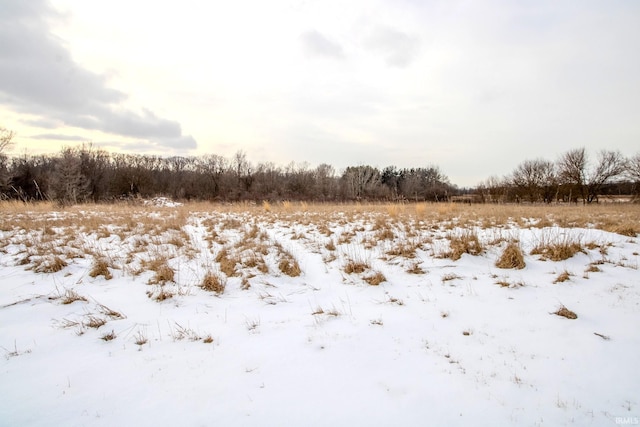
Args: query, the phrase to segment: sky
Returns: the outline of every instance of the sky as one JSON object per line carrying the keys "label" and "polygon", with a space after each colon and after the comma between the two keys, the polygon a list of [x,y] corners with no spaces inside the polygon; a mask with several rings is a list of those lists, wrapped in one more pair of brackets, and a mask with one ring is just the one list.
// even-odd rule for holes
{"label": "sky", "polygon": [[217,154],[229,158],[241,150],[252,163],[272,162],[278,166],[329,163],[338,172],[353,165],[412,167],[437,166],[457,186],[473,186],[490,176],[506,176],[522,161],[537,158],[553,160],[569,149],[584,147],[594,155],[602,149],[617,150],[629,156],[640,152],[640,2],[633,0],[516,1],[396,0],[304,0],[172,1],[0,0],[0,126],[15,131],[13,153],[54,153],[64,147],[88,142],[112,152],[169,155]]}

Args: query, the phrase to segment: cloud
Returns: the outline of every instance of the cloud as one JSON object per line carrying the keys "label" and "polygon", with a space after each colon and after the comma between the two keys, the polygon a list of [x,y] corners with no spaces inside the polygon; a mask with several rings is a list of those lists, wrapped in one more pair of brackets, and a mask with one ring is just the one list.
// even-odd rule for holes
{"label": "cloud", "polygon": [[419,41],[418,37],[413,36],[393,28],[385,27],[376,27],[373,31],[365,40],[364,45],[368,50],[381,54],[384,58],[387,65],[402,68],[409,66],[413,61],[418,53]]}
{"label": "cloud", "polygon": [[341,45],[329,39],[317,31],[314,30],[303,33],[301,36],[303,47],[308,54],[312,56],[325,57],[335,59],[344,59],[345,55]]}
{"label": "cloud", "polygon": [[180,123],[159,117],[147,108],[138,113],[119,106],[127,99],[127,94],[109,87],[107,78],[84,68],[75,61],[60,39],[53,35],[49,29],[49,21],[63,18],[44,0],[34,0],[27,2],[19,0],[2,0],[3,12],[0,16],[0,102],[22,113],[37,115],[39,119],[31,120],[32,124],[40,123],[44,128],[55,128],[55,122],[90,130],[97,130],[127,137],[142,138],[171,148],[192,149],[198,145],[191,136],[183,136]]}
{"label": "cloud", "polygon": [[70,141],[88,141],[88,138],[75,135],[67,135],[61,134],[48,133],[44,134],[33,135],[29,137],[30,139],[43,140],[49,140]]}

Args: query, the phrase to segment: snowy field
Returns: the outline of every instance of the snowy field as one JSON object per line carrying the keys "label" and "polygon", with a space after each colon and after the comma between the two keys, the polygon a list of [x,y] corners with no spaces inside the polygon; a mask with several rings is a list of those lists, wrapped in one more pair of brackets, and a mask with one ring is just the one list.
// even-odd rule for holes
{"label": "snowy field", "polygon": [[2,207],[0,220],[0,426],[436,426],[453,425],[602,426],[640,423],[640,246],[636,228],[625,227],[618,234],[593,224],[558,221],[553,212],[543,218],[497,211],[495,216],[473,214],[473,208],[435,205],[317,208],[292,204],[243,207],[163,206],[44,208]]}

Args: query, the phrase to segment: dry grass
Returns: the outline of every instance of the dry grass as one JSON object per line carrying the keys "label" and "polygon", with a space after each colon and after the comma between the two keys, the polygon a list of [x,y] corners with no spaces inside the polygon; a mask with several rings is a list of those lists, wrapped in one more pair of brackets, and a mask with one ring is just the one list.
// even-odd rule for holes
{"label": "dry grass", "polygon": [[226,280],[219,275],[215,273],[210,272],[205,275],[202,281],[200,287],[204,290],[218,294],[224,293],[226,286]]}
{"label": "dry grass", "polygon": [[58,255],[50,255],[41,257],[33,261],[33,270],[38,273],[55,273],[60,271],[67,267],[68,263]]}
{"label": "dry grass", "polygon": [[236,276],[236,266],[240,263],[240,259],[236,255],[232,256],[228,248],[222,248],[216,256],[215,260],[219,265],[220,270],[229,277]]}
{"label": "dry grass", "polygon": [[111,318],[112,319],[125,319],[126,317],[123,313],[119,312],[108,307],[102,304],[98,303],[97,308],[99,312]]}
{"label": "dry grass", "polygon": [[155,273],[153,277],[149,280],[149,284],[158,284],[162,285],[168,282],[173,282],[175,277],[175,271],[170,267],[166,258],[161,257],[150,260],[146,263],[146,267],[151,271]]}
{"label": "dry grass", "polygon": [[118,336],[114,333],[113,329],[111,332],[103,334],[100,338],[101,339],[104,341],[109,341],[113,340]]}
{"label": "dry grass", "polygon": [[556,278],[553,283],[555,284],[564,282],[570,280],[572,274],[566,270],[565,270],[559,274]]}
{"label": "dry grass", "polygon": [[202,339],[200,335],[198,334],[192,329],[188,327],[184,327],[176,322],[175,323],[175,329],[172,330],[171,335],[174,340],[177,341],[185,339],[189,339],[191,341],[197,341]]}
{"label": "dry grass", "polygon": [[597,272],[602,272],[602,270],[598,267],[598,263],[590,263],[586,270],[585,271],[586,273]]}
{"label": "dry grass", "polygon": [[370,274],[363,277],[363,280],[372,286],[377,286],[386,281],[387,280],[385,276],[380,272],[379,271],[375,271]]}
{"label": "dry grass", "polygon": [[279,270],[283,273],[291,277],[295,277],[300,276],[301,272],[300,267],[298,263],[295,259],[291,257],[292,258],[282,258],[278,265]]}
{"label": "dry grass", "polygon": [[522,282],[514,282],[512,283],[506,280],[503,279],[501,280],[496,281],[496,284],[504,288],[513,288],[515,289],[520,288],[525,286],[526,285]]}
{"label": "dry grass", "polygon": [[572,236],[568,233],[551,235],[547,233],[543,233],[541,236],[539,241],[530,253],[533,255],[540,255],[541,259],[555,261],[562,261],[570,258],[580,252],[585,253],[585,250],[581,242],[579,237]]}
{"label": "dry grass", "polygon": [[156,289],[152,291],[147,291],[147,296],[155,301],[160,302],[173,298],[174,294],[172,291],[161,285]]}
{"label": "dry grass", "polygon": [[136,345],[141,346],[147,343],[148,339],[146,333],[140,330],[138,330],[135,335],[134,337],[134,341]]}
{"label": "dry grass", "polygon": [[577,319],[577,316],[578,317],[576,313],[570,310],[563,305],[557,310],[553,314],[570,319]]}
{"label": "dry grass", "polygon": [[277,243],[274,245],[278,253],[279,260],[278,265],[280,272],[291,277],[296,277],[300,276],[302,272],[299,264],[295,257],[291,253],[291,252],[283,248],[280,244]]}
{"label": "dry grass", "polygon": [[445,256],[455,261],[460,259],[463,254],[479,255],[485,250],[481,243],[476,230],[474,229],[464,229],[457,232],[448,234],[447,237],[450,243],[450,249],[445,254]]}
{"label": "dry grass", "polygon": [[86,297],[79,295],[78,293],[71,289],[67,289],[61,298],[61,303],[66,305],[78,301],[86,302],[88,301]]}
{"label": "dry grass", "polygon": [[102,257],[95,258],[89,274],[90,277],[95,278],[98,276],[103,276],[106,280],[110,280],[113,277],[109,269],[110,265],[106,259]]}
{"label": "dry grass", "polygon": [[505,248],[500,257],[495,263],[496,267],[503,269],[522,269],[526,266],[523,255],[522,251],[519,244],[514,242],[510,242]]}
{"label": "dry grass", "polygon": [[386,253],[387,255],[392,256],[397,256],[409,259],[416,258],[416,251],[421,247],[421,243],[416,241],[408,240],[403,240],[395,243]]}
{"label": "dry grass", "polygon": [[410,265],[406,270],[407,273],[412,274],[425,274],[425,272],[421,267],[419,262],[414,262],[410,264]]}
{"label": "dry grass", "polygon": [[449,273],[442,276],[441,279],[443,283],[449,281],[457,280],[462,278],[462,277],[454,273]]}
{"label": "dry grass", "polygon": [[84,326],[97,329],[106,324],[107,320],[101,317],[98,317],[93,315],[89,315],[86,320],[83,324]]}
{"label": "dry grass", "polygon": [[350,259],[345,262],[344,269],[345,273],[350,274],[360,274],[366,272],[370,268],[369,264],[364,261],[359,261]]}

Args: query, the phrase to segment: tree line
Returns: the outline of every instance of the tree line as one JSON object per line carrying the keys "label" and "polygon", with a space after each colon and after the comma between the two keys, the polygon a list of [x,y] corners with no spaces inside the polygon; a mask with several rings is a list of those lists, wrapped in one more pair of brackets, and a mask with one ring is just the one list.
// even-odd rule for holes
{"label": "tree line", "polygon": [[544,159],[526,160],[519,164],[511,174],[501,178],[493,176],[481,183],[475,190],[476,197],[481,201],[504,202],[524,202],[537,203],[568,202],[589,204],[599,201],[602,196],[632,196],[634,201],[640,200],[640,153],[626,159],[619,151],[603,150],[597,153],[596,157],[592,158],[584,147],[570,150],[562,154],[555,162]]}
{"label": "tree line", "polygon": [[[339,202],[365,200],[373,201],[380,200],[395,201],[408,199],[420,201],[446,200],[448,196],[459,191],[437,167],[401,169],[391,166],[382,170],[368,165],[349,166],[339,175],[331,165],[325,164],[312,168],[306,163],[300,164],[291,163],[284,167],[268,162],[253,164],[241,150],[230,159],[214,154],[166,157],[149,155],[110,153],[87,144],[77,147],[66,147],[54,155],[26,155],[11,157],[0,154],[0,194],[3,199],[16,199],[25,201],[54,200],[61,204],[105,201],[137,197],[147,198],[161,196],[184,200],[203,200],[227,202],[242,201],[289,200]],[[3,130],[3,139],[10,140],[13,134]]]}
{"label": "tree line", "polygon": [[524,160],[506,177],[492,176],[471,189],[459,189],[435,166],[412,168],[399,168],[392,166],[381,169],[367,165],[350,166],[339,173],[330,164],[322,164],[314,168],[305,163],[279,166],[269,162],[253,164],[241,150],[230,159],[214,154],[166,157],[150,155],[111,153],[88,144],[65,148],[55,155],[26,155],[10,157],[5,154],[15,133],[0,127],[0,198],[28,201],[54,200],[62,204],[107,201],[125,198],[167,196],[175,199],[219,201],[223,202],[295,200],[329,202],[368,201],[453,201],[550,203],[555,202],[596,202],[604,195],[632,195],[640,201],[640,153],[627,159],[618,151],[600,151],[593,159],[584,147],[568,151],[554,161],[544,159]]}

